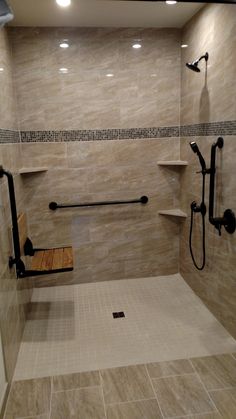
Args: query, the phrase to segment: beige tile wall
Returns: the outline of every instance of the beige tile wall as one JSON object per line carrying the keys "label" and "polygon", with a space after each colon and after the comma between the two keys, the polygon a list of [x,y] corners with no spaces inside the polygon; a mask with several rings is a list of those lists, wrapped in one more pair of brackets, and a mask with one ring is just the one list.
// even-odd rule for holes
{"label": "beige tile wall", "polygon": [[[27,303],[30,298],[30,293],[29,284],[24,281],[17,281],[15,274],[14,269],[9,270],[8,265],[8,259],[12,252],[12,242],[10,232],[10,227],[11,223],[9,206],[8,191],[6,178],[0,180],[0,246],[1,250],[0,255],[0,324],[6,371],[8,382],[12,378],[24,326],[27,309]],[[0,31],[0,67],[4,69],[0,74],[0,129],[17,129],[17,122],[15,110],[16,104],[14,97],[12,78],[11,51],[6,31],[2,29]],[[19,211],[23,210],[25,198],[23,187],[20,176],[16,174],[21,164],[20,157],[20,144],[0,144],[0,165],[14,174],[15,187]]]}
{"label": "beige tile wall", "polygon": [[[179,138],[153,140],[130,140],[33,144],[21,144],[21,152],[29,165],[46,165],[50,163],[48,172],[31,176],[24,176],[23,182],[29,204],[27,210],[31,236],[36,247],[73,245],[75,254],[75,272],[35,280],[35,285],[50,285],[119,279],[176,273],[178,270],[179,222],[158,215],[158,210],[179,205],[179,170],[157,167],[157,160],[179,159]],[[59,203],[90,202],[105,200],[121,200],[138,198],[146,194],[150,200],[146,206],[141,204],[118,206],[66,209],[61,209],[54,212],[48,209],[49,202],[54,201]]]}
{"label": "beige tile wall", "polygon": [[[97,129],[163,126],[179,124],[180,72],[180,29],[125,29],[103,28],[10,28],[13,49],[15,82],[17,94],[20,128],[24,130],[61,129]],[[65,38],[71,46],[65,50],[58,46]],[[141,49],[133,49],[132,45],[139,42],[143,45]],[[68,68],[68,74],[59,74],[59,68]],[[115,77],[107,77],[106,74],[113,74]]]}
{"label": "beige tile wall", "polygon": [[[183,70],[182,75],[181,117],[183,123],[189,124],[198,122],[221,121],[235,119],[236,113],[235,97],[236,89],[235,77],[236,65],[236,22],[235,7],[230,5],[208,5],[185,27],[182,40],[190,46],[183,52],[182,63]],[[234,336],[236,332],[236,296],[235,292],[236,266],[235,258],[236,250],[236,234],[230,235],[223,230],[221,238],[213,227],[207,222],[206,242],[207,246],[207,268],[202,272],[197,271],[193,266],[188,249],[189,219],[182,227],[180,238],[180,271],[187,282],[202,299],[213,313]],[[236,136],[225,136],[225,145],[222,151],[218,151],[217,176],[216,215],[221,216],[226,208],[231,208],[236,214],[235,184],[236,168],[235,162],[236,146]],[[198,160],[191,150],[188,143],[192,140],[196,140],[209,166],[211,145],[217,137],[181,138],[181,158],[191,162],[181,178],[181,207],[190,214],[190,203],[194,200],[200,200],[200,176],[195,173],[199,168]],[[207,51],[209,52],[209,63],[206,75],[204,64],[200,64],[202,70],[201,73],[195,73],[184,68],[184,62],[194,59]],[[195,251],[198,261],[201,256],[201,230],[198,222],[194,234]],[[206,194],[208,205],[208,186]],[[207,186],[209,183],[209,178],[207,178]]]}
{"label": "beige tile wall", "polygon": [[0,129],[17,129],[16,106],[16,102],[14,96],[13,86],[12,69],[12,58],[10,42],[8,36],[6,29],[0,29],[0,69],[1,67],[0,76],[0,89],[1,93],[0,102]]}

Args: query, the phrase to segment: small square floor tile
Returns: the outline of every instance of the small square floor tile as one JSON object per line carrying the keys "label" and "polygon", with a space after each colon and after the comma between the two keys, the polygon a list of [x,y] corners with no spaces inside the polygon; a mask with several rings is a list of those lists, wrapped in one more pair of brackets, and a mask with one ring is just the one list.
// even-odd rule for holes
{"label": "small square floor tile", "polygon": [[157,398],[160,404],[160,407],[165,417],[171,417],[195,414],[214,412],[215,409],[207,393],[198,378],[195,374],[191,374],[187,375],[156,379],[152,379]]}
{"label": "small square floor tile", "polygon": [[146,369],[144,365],[138,365],[136,366],[122,367],[111,369],[103,370],[101,371],[102,383],[104,394],[105,402],[106,404],[123,402],[128,401],[143,399],[149,399],[155,397],[152,388],[150,380],[147,374]]}
{"label": "small square floor tile", "polygon": [[208,390],[221,389],[221,388],[234,387],[236,386],[236,360],[229,354],[223,354],[221,355],[210,356],[206,357],[193,359],[191,360],[193,365],[200,377],[202,381]]}
{"label": "small square floor tile", "polygon": [[51,419],[105,419],[104,407],[101,388],[97,387],[92,387],[90,388],[85,388],[73,390],[57,392],[52,394],[52,404]]}
{"label": "small square floor tile", "polygon": [[130,402],[112,405],[108,406],[106,411],[107,415],[107,419],[162,419],[162,416],[156,400],[147,400],[135,402]]}

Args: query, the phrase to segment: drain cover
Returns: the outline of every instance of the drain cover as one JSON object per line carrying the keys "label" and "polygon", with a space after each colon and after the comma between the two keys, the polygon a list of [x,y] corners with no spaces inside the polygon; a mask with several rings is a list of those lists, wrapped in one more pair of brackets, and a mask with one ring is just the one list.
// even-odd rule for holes
{"label": "drain cover", "polygon": [[125,316],[124,312],[113,312],[113,317],[114,319],[119,318],[124,318]]}

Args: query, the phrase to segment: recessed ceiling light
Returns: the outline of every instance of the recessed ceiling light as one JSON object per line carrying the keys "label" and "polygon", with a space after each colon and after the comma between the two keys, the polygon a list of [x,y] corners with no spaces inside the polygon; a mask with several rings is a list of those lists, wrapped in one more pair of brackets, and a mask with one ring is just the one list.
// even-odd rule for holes
{"label": "recessed ceiling light", "polygon": [[4,68],[0,67],[0,72],[3,72],[4,70]]}
{"label": "recessed ceiling light", "polygon": [[68,68],[61,68],[60,67],[59,72],[63,74],[67,74],[68,72]]}
{"label": "recessed ceiling light", "polygon": [[134,44],[131,46],[135,49],[140,49],[142,47],[141,44],[137,43],[135,44]]}
{"label": "recessed ceiling light", "polygon": [[110,73],[106,74],[107,77],[114,77],[114,74]]}
{"label": "recessed ceiling light", "polygon": [[187,48],[189,46],[187,44],[183,44],[182,43],[181,48]]}
{"label": "recessed ceiling light", "polygon": [[173,0],[166,0],[166,4],[173,5],[177,3],[177,1]]}
{"label": "recessed ceiling light", "polygon": [[62,41],[64,42],[60,43],[60,47],[64,49],[68,48],[69,46],[68,42],[66,41]]}
{"label": "recessed ceiling light", "polygon": [[58,5],[62,7],[66,7],[70,5],[71,4],[71,0],[56,0],[56,2]]}

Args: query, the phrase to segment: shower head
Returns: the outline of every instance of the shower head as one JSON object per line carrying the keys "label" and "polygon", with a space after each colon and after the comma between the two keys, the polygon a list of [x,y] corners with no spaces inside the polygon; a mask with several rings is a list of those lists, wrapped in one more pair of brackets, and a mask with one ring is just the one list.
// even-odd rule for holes
{"label": "shower head", "polygon": [[203,171],[207,170],[206,169],[206,164],[204,159],[199,149],[197,144],[195,143],[197,142],[190,142],[190,146],[193,151],[193,152],[197,154]]}
{"label": "shower head", "polygon": [[207,63],[209,56],[209,55],[206,51],[206,54],[202,56],[198,59],[190,63],[186,63],[186,66],[190,69],[196,72],[200,72],[201,71],[198,66],[199,62],[204,58]]}
{"label": "shower head", "polygon": [[4,26],[7,23],[11,21],[14,17],[11,9],[8,4],[7,0],[0,0],[0,28]]}

